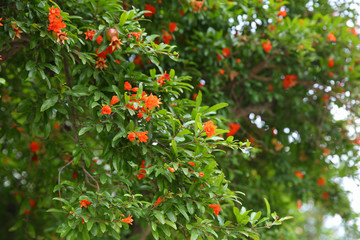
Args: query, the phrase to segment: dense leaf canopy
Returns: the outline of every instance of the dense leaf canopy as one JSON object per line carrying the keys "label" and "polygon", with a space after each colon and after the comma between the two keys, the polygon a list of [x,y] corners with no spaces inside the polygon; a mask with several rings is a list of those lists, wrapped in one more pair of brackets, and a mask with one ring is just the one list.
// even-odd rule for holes
{"label": "dense leaf canopy", "polygon": [[[360,138],[355,132],[358,114],[359,38],[354,25],[358,16],[350,3],[323,1],[234,0],[128,1],[106,0],[73,1],[10,0],[0,4],[0,85],[1,89],[0,164],[2,219],[10,219],[0,231],[1,236],[10,236],[16,239],[62,237],[66,239],[102,239],[111,237],[117,239],[275,239],[316,239],[328,234],[321,229],[322,216],[339,214],[344,220],[348,236],[357,237],[357,226],[352,226],[355,217],[346,192],[341,187],[340,177],[357,177],[358,149]],[[347,119],[341,120],[333,114],[338,107],[347,110]],[[301,207],[306,204],[314,207],[313,216]],[[279,226],[290,215],[296,218]]]}

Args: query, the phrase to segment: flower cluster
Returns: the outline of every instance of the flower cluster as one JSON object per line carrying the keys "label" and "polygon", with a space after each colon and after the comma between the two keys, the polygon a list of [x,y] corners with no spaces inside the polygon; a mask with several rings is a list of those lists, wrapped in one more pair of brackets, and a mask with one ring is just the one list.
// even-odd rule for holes
{"label": "flower cluster", "polygon": [[49,22],[50,22],[49,26],[48,31],[53,31],[57,33],[60,33],[62,29],[66,27],[66,25],[63,21],[62,23],[62,18],[60,15],[60,10],[61,9],[52,7],[53,8],[49,8]]}
{"label": "flower cluster", "polygon": [[166,70],[165,73],[159,77],[157,81],[160,85],[161,86],[163,86],[165,84],[165,80],[168,80],[169,82],[170,78],[169,74],[167,74]]}
{"label": "flower cluster", "polygon": [[147,167],[145,165],[145,160],[142,160],[142,165],[141,163],[140,168],[143,170],[140,170],[139,174],[137,176],[138,179],[140,180],[144,178],[145,178],[145,174],[147,173],[145,169],[146,168],[147,168],[151,166],[151,164]]}
{"label": "flower cluster", "polygon": [[297,84],[297,76],[295,75],[285,75],[285,77],[283,83],[283,88],[286,89],[293,87]]}
{"label": "flower cluster", "polygon": [[65,40],[68,40],[67,35],[67,33],[63,32],[62,33],[62,28],[65,28],[66,26],[66,25],[63,21],[62,23],[62,18],[60,15],[60,10],[61,9],[52,7],[53,8],[49,8],[49,22],[50,22],[49,26],[48,31],[52,31],[56,33],[57,35],[57,42],[62,42],[60,43],[65,44]]}
{"label": "flower cluster", "polygon": [[82,208],[83,207],[87,208],[89,204],[90,206],[91,202],[87,200],[82,200],[78,202],[82,205],[80,207]]}
{"label": "flower cluster", "polygon": [[268,53],[272,48],[272,46],[269,39],[267,39],[266,43],[262,43],[262,46],[265,52]]}
{"label": "flower cluster", "polygon": [[137,136],[139,140],[137,141],[140,142],[145,142],[146,144],[148,137],[146,134],[149,132],[147,131],[143,131],[145,132],[131,132],[128,134],[128,138],[130,141],[134,141],[136,137]]}
{"label": "flower cluster", "polygon": [[214,213],[217,217],[218,215],[221,210],[220,204],[214,205],[216,204],[209,204],[209,208],[210,206],[214,211]]}
{"label": "flower cluster", "polygon": [[229,123],[229,133],[226,134],[226,137],[233,136],[237,133],[240,128],[240,125],[237,123]]}
{"label": "flower cluster", "polygon": [[129,216],[127,218],[121,219],[122,222],[127,223],[131,225],[133,225],[133,223],[131,223],[135,220],[133,220],[131,215],[129,213]]}
{"label": "flower cluster", "polygon": [[[159,98],[158,97],[151,94],[149,95],[144,91],[143,90],[141,98],[138,98],[137,94],[134,94],[130,95],[130,99],[128,103],[127,104],[127,108],[136,111],[140,110],[138,111],[140,112],[136,115],[140,118],[143,118],[145,112],[147,115],[146,121],[150,121],[150,111],[155,107],[159,107],[161,103]],[[124,85],[124,89],[128,91],[137,92],[139,88],[135,87],[132,87],[130,83],[126,81]]]}
{"label": "flower cluster", "polygon": [[206,134],[208,137],[212,137],[215,133],[215,129],[216,131],[217,126],[215,126],[213,122],[211,120],[205,123],[204,124],[203,128],[206,133]]}

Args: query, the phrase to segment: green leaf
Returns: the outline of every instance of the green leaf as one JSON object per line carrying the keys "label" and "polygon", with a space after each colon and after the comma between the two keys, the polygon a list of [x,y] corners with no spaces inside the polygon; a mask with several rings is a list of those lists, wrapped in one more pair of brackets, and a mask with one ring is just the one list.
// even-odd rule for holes
{"label": "green leaf", "polygon": [[191,215],[194,214],[194,206],[191,202],[187,202],[186,204],[188,211]]}
{"label": "green leaf", "polygon": [[[33,226],[30,224],[27,225],[28,231],[28,233],[31,238],[35,238],[36,236],[35,230]],[[68,232],[70,229],[69,227],[69,229]]]}
{"label": "green leaf", "polygon": [[85,127],[81,129],[80,128],[79,135],[80,136],[82,135],[91,129],[93,128],[91,127]]}
{"label": "green leaf", "polygon": [[161,222],[159,223],[165,224],[165,218],[162,212],[154,210],[156,211],[154,211],[154,216]]}
{"label": "green leaf", "polygon": [[238,223],[242,222],[241,221],[241,216],[240,211],[237,207],[233,207],[233,212],[235,216]]}
{"label": "green leaf", "polygon": [[55,105],[58,100],[58,95],[54,95],[56,96],[52,96],[51,98],[45,100],[45,101],[42,105],[40,111],[43,112],[51,107]]}
{"label": "green leaf", "polygon": [[178,204],[174,206],[176,206],[176,207],[179,211],[186,219],[188,221],[190,221],[190,219],[186,211],[184,206],[179,204]]}
{"label": "green leaf", "polygon": [[105,234],[106,229],[106,225],[104,223],[100,222],[100,224],[99,222],[100,228],[103,234],[104,232]]}
{"label": "green leaf", "polygon": [[103,184],[105,184],[107,180],[107,178],[106,174],[102,174],[100,177],[100,182]]}
{"label": "green leaf", "polygon": [[200,90],[196,98],[196,104],[195,108],[198,112],[199,111],[202,100],[202,93]]}
{"label": "green leaf", "polygon": [[191,240],[197,240],[198,238],[198,230],[196,229],[192,229],[191,232]]}
{"label": "green leaf", "polygon": [[55,200],[60,201],[66,204],[67,205],[69,205],[69,202],[65,199],[56,197],[52,199]]}
{"label": "green leaf", "polygon": [[87,230],[90,231],[93,226],[94,222],[93,218],[89,218],[88,222],[86,223],[87,227]]}
{"label": "green leaf", "polygon": [[266,205],[267,211],[267,217],[270,218],[271,208],[270,210],[270,205],[267,199],[265,197],[264,200]]}
{"label": "green leaf", "polygon": [[176,222],[177,220],[177,219],[173,211],[167,211],[167,213],[166,213],[168,217],[172,222]]}
{"label": "green leaf", "polygon": [[178,155],[178,154],[176,141],[173,139],[171,143],[176,159]]}
{"label": "green leaf", "polygon": [[84,228],[82,232],[82,240],[90,240],[90,237],[88,232],[86,228]]}
{"label": "green leaf", "polygon": [[202,113],[206,114],[204,113],[216,112],[218,110],[228,106],[228,103],[221,103],[217,104],[209,108]]}
{"label": "green leaf", "polygon": [[171,69],[169,75],[170,78],[172,79],[175,75],[175,70],[173,69]]}
{"label": "green leaf", "polygon": [[158,240],[159,239],[159,235],[158,231],[153,231],[152,229],[152,234],[155,239]]}
{"label": "green leaf", "polygon": [[170,226],[176,230],[177,230],[177,227],[175,223],[171,221],[167,220],[165,220],[166,224]]}
{"label": "green leaf", "polygon": [[126,11],[124,11],[121,15],[119,25],[122,26],[124,25],[128,17],[128,15]]}
{"label": "green leaf", "polygon": [[49,64],[44,64],[44,66],[45,66],[57,74],[61,73],[60,72],[56,66]]}
{"label": "green leaf", "polygon": [[50,209],[49,209],[45,212],[51,212],[64,213],[64,210],[56,209],[52,208]]}

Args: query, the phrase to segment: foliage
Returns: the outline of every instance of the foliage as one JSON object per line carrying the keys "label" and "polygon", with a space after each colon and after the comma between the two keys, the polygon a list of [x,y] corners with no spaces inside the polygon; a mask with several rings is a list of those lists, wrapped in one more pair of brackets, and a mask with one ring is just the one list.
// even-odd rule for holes
{"label": "foliage", "polygon": [[2,58],[0,67],[1,91],[1,164],[0,177],[5,186],[1,190],[1,217],[8,220],[0,236],[7,236],[9,230],[13,239],[48,239],[55,235],[67,239],[97,239],[110,238],[145,239],[151,232],[154,239],[259,239],[258,229],[280,224],[291,217],[279,218],[275,212],[271,213],[269,204],[265,198],[266,214],[245,209],[241,202],[242,192],[234,191],[215,158],[215,152],[239,151],[246,155],[250,148],[250,142],[235,140],[233,136],[223,137],[228,131],[221,128],[226,120],[216,113],[228,104],[219,102],[203,105],[202,94],[200,90],[195,101],[182,97],[193,88],[185,71],[179,76],[163,62],[170,62],[176,67],[179,53],[175,52],[173,45],[155,43],[156,35],[152,35],[141,26],[149,12],[139,11],[115,0],[69,1],[59,1],[24,0],[20,1],[8,1],[7,6],[2,5],[0,45]]}
{"label": "foliage", "polygon": [[[303,221],[297,209],[301,209],[302,203],[313,202],[322,214],[339,214],[345,221],[348,238],[352,233],[356,239],[357,227],[351,225],[356,216],[351,209],[347,194],[342,188],[339,177],[349,177],[354,179],[358,177],[358,153],[359,137],[355,131],[358,116],[359,38],[354,25],[358,17],[350,2],[340,1],[296,1],[254,0],[248,1],[147,1],[137,0],[134,5],[140,9],[144,9],[145,4],[151,4],[157,9],[145,26],[148,32],[160,35],[158,42],[166,41],[163,36],[167,33],[171,34],[170,44],[175,44],[180,55],[181,65],[166,61],[167,67],[172,67],[179,73],[192,76],[192,83],[195,88],[189,98],[195,98],[199,88],[203,93],[203,101],[212,104],[219,102],[228,102],[230,107],[220,112],[222,116],[229,120],[230,130],[236,139],[249,140],[255,148],[249,156],[234,152],[221,153],[217,154],[220,164],[234,185],[246,194],[245,203],[254,208],[261,206],[264,195],[281,214],[297,215],[299,220],[293,227],[303,227],[304,235],[300,235],[286,225],[276,235],[272,230],[264,234],[270,239],[282,236],[286,239],[306,238],[307,225],[301,225]],[[334,117],[334,109],[343,108],[349,112],[345,120]],[[171,33],[170,24],[177,24],[176,30]],[[231,131],[235,125],[241,126],[238,131]],[[317,221],[322,222],[320,216]],[[314,233],[308,234],[314,237]]]}

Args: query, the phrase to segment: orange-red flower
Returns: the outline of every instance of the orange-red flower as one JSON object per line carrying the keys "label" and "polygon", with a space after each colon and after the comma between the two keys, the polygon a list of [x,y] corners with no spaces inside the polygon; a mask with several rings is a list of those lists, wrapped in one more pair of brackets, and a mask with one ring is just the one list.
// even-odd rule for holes
{"label": "orange-red flower", "polygon": [[233,136],[237,133],[236,132],[240,129],[240,124],[236,123],[229,123],[229,133],[226,134],[226,137]]}
{"label": "orange-red flower", "polygon": [[203,177],[204,175],[203,171],[202,173],[201,171],[199,174],[199,177]]}
{"label": "orange-red flower", "polygon": [[136,37],[137,42],[139,42],[139,37],[141,36],[141,32],[134,32],[130,33],[130,34]]}
{"label": "orange-red flower", "polygon": [[60,124],[56,123],[54,123],[54,128],[57,130],[61,129],[60,128]]}
{"label": "orange-red flower", "polygon": [[123,44],[117,37],[113,37],[110,44],[109,45],[112,51],[114,51],[117,49],[115,48],[121,49],[121,45],[123,45]]}
{"label": "orange-red flower", "polygon": [[156,206],[161,203],[162,199],[161,201],[161,197],[160,196],[154,204]]}
{"label": "orange-red flower", "polygon": [[141,170],[139,174],[138,173],[137,177],[140,181],[141,179],[146,177],[145,176],[144,174],[146,173],[146,170]]}
{"label": "orange-red flower", "polygon": [[30,214],[30,211],[27,209],[25,209],[23,213],[25,216]]}
{"label": "orange-red flower", "polygon": [[35,153],[33,157],[32,158],[32,159],[36,165],[38,162],[38,158],[36,154]]}
{"label": "orange-red flower", "polygon": [[195,12],[197,11],[201,11],[201,10],[203,7],[204,1],[201,1],[191,0],[191,4]]}
{"label": "orange-red flower", "polygon": [[177,30],[177,24],[175,22],[171,22],[170,24],[169,22],[169,29],[171,33],[172,33]]}
{"label": "orange-red flower", "polygon": [[297,84],[297,76],[295,75],[285,75],[285,77],[283,83],[283,88],[286,89],[293,87]]}
{"label": "orange-red flower", "polygon": [[32,199],[30,199],[30,204],[31,208],[35,208],[36,204],[36,202]]}
{"label": "orange-red flower", "polygon": [[133,220],[131,215],[129,213],[129,216],[127,218],[121,219],[121,221],[127,223],[131,225],[134,225],[131,223],[135,220]]}
{"label": "orange-red flower", "polygon": [[103,58],[104,60],[109,52],[108,49],[105,50],[100,53],[98,53],[99,48],[98,47],[95,53],[98,58]]}
{"label": "orange-red flower", "polygon": [[322,195],[325,200],[327,200],[329,198],[329,194],[327,192],[323,192]]}
{"label": "orange-red flower", "polygon": [[[4,24],[0,23],[0,26],[4,26],[2,25]],[[0,18],[0,22],[2,20],[2,18]]]}
{"label": "orange-red flower", "polygon": [[330,75],[328,76],[334,77],[334,73],[332,72],[327,73]]}
{"label": "orange-red flower", "polygon": [[329,58],[328,60],[328,64],[329,68],[333,68],[334,66],[334,62],[332,58]]}
{"label": "orange-red flower", "polygon": [[99,35],[96,40],[96,42],[100,45],[103,40],[103,37],[100,35]]}
{"label": "orange-red flower", "polygon": [[268,91],[271,92],[274,90],[274,86],[272,84],[268,84]]}
{"label": "orange-red flower", "polygon": [[172,35],[168,33],[168,32],[163,30],[162,38],[163,38],[165,44],[169,44],[171,42],[169,41],[173,39]]}
{"label": "orange-red flower", "polygon": [[49,19],[50,25],[49,23],[48,31],[53,31],[57,33],[61,32],[61,29],[66,27],[66,25],[63,21],[62,23],[62,18],[60,15],[60,9],[56,8],[55,9],[54,6],[51,8],[49,8]]}
{"label": "orange-red flower", "polygon": [[168,170],[173,173],[174,171],[175,173],[175,169],[171,167],[169,167]]}
{"label": "orange-red flower", "polygon": [[20,39],[21,39],[21,35],[20,34],[24,32],[20,30],[19,31],[19,27],[13,27],[14,33],[15,33],[13,38],[12,39],[13,41],[15,38],[16,37]]}
{"label": "orange-red flower", "polygon": [[287,14],[286,10],[282,10],[278,12],[280,13],[277,14],[278,18],[279,16],[286,17],[287,15]]}
{"label": "orange-red flower", "polygon": [[101,115],[102,114],[111,114],[112,110],[111,110],[110,106],[106,105],[104,105],[102,109]]}
{"label": "orange-red flower", "polygon": [[230,55],[230,49],[229,48],[226,48],[222,49],[222,54],[225,58],[226,57]]}
{"label": "orange-red flower", "polygon": [[148,136],[146,134],[149,132],[147,131],[143,132],[135,132],[135,133],[138,137],[139,138],[138,142],[147,142]]}
{"label": "orange-red flower", "polygon": [[203,128],[205,132],[206,130],[206,134],[208,137],[212,137],[215,133],[215,129],[216,131],[217,126],[215,126],[213,122],[211,120],[209,121],[205,123],[204,122]]}
{"label": "orange-red flower", "polygon": [[77,172],[73,172],[73,176],[71,177],[76,178],[77,178]]}
{"label": "orange-red flower", "polygon": [[142,56],[140,55],[138,55],[133,61],[135,65],[139,65],[142,66],[143,65]]}
{"label": "orange-red flower", "polygon": [[213,208],[215,215],[218,216],[218,215],[221,210],[220,204],[214,205],[216,204],[209,204],[209,207]]}
{"label": "orange-red flower", "polygon": [[130,141],[134,141],[136,137],[135,133],[133,132],[132,132],[128,134],[128,138]]}
{"label": "orange-red flower", "polygon": [[294,174],[298,177],[302,179],[303,178],[303,174],[299,171],[295,171]]}
{"label": "orange-red flower", "polygon": [[168,75],[166,70],[165,72],[162,76],[161,75],[157,81],[160,85],[161,86],[163,86],[165,84],[165,80],[168,80],[169,82],[170,78],[169,73]]}
{"label": "orange-red flower", "polygon": [[95,68],[100,68],[102,72],[103,70],[103,68],[107,68],[108,66],[106,65],[106,61],[108,61],[102,58],[98,58],[97,64]]}
{"label": "orange-red flower", "polygon": [[67,36],[66,38],[67,34],[66,32],[60,32],[58,33],[57,34],[57,42],[62,42],[60,43],[65,44],[65,40],[68,40]]}
{"label": "orange-red flower", "polygon": [[124,84],[124,88],[125,90],[129,90],[133,87],[131,85],[127,80]]}
{"label": "orange-red flower", "polygon": [[322,177],[316,180],[318,185],[321,186],[323,186],[325,183],[325,179],[326,178]]}
{"label": "orange-red flower", "polygon": [[117,96],[113,96],[111,100],[110,105],[111,106],[117,103],[119,100]]}
{"label": "orange-red flower", "polygon": [[188,162],[188,164],[195,167],[197,165],[193,162]]}
{"label": "orange-red flower", "polygon": [[326,103],[329,101],[330,97],[330,95],[329,94],[325,94],[322,98],[322,101]]}
{"label": "orange-red flower", "polygon": [[160,102],[161,98],[160,100],[157,96],[153,96],[151,93],[150,96],[145,96],[142,98],[145,102],[145,103],[144,107],[150,110],[151,110],[155,107],[159,107],[159,105],[163,103]]}
{"label": "orange-red flower", "polygon": [[40,147],[38,142],[34,141],[30,143],[30,148],[32,152],[36,152],[39,151],[39,147]]}
{"label": "orange-red flower", "polygon": [[80,207],[82,208],[83,207],[87,208],[89,204],[90,206],[91,202],[86,200],[82,200],[78,202],[82,205]]}
{"label": "orange-red flower", "polygon": [[150,4],[145,4],[145,9],[146,11],[150,11],[150,13],[144,13],[145,18],[146,17],[150,17],[154,14],[156,13],[156,7],[155,7]]}
{"label": "orange-red flower", "polygon": [[96,33],[96,31],[87,29],[87,32],[83,34],[87,35],[86,36],[85,40],[89,39],[92,40],[93,40],[93,38]]}
{"label": "orange-red flower", "polygon": [[262,46],[265,52],[268,53],[272,48],[272,46],[269,39],[268,38],[266,43],[262,43]]}
{"label": "orange-red flower", "polygon": [[334,34],[333,33],[329,33],[327,37],[329,41],[337,42],[335,41],[337,40]]}

